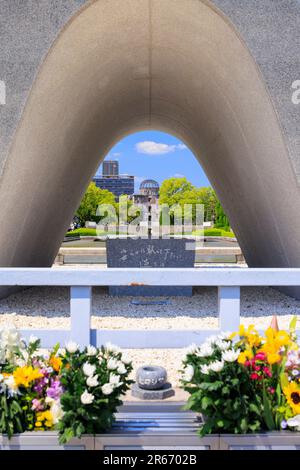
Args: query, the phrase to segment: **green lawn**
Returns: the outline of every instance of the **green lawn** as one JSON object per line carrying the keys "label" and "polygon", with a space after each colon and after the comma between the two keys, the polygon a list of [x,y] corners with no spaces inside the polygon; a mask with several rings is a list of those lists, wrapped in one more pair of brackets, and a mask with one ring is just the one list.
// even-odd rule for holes
{"label": "green lawn", "polygon": [[[81,236],[90,236],[95,237],[98,235],[106,235],[109,233],[102,231],[97,234],[96,229],[90,228],[80,228],[69,232],[66,235],[66,237]],[[205,229],[204,232],[204,236],[209,237],[226,237],[235,238],[235,236],[233,232],[224,230],[225,229],[214,228],[210,228],[212,229]],[[199,231],[195,231],[191,234],[201,236],[203,236],[203,230],[197,230]]]}
{"label": "green lawn", "polygon": [[215,228],[211,228],[209,229],[205,229],[203,234],[203,230],[194,231],[193,234],[194,235],[210,237],[224,237],[235,238],[235,236],[233,232],[224,230],[224,229]]}

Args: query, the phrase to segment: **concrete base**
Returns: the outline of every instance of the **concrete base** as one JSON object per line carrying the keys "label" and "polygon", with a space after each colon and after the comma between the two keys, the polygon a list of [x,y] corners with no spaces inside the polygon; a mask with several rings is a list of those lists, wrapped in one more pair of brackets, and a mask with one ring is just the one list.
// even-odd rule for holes
{"label": "concrete base", "polygon": [[139,398],[143,400],[160,400],[165,399],[171,397],[175,395],[175,392],[171,384],[167,382],[168,383],[164,384],[163,388],[159,390],[148,390],[140,388],[135,382],[132,387],[131,392],[133,397]]}

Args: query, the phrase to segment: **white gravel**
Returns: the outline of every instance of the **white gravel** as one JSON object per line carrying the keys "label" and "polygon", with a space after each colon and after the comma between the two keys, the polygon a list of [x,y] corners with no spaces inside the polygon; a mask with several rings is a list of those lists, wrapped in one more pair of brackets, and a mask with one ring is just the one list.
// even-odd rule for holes
{"label": "white gravel", "polygon": [[[167,305],[132,305],[132,300],[137,298],[125,297],[114,298],[107,295],[107,290],[103,288],[94,288],[93,294],[92,317],[92,327],[100,329],[189,329],[214,328],[218,327],[217,310],[217,289],[208,287],[194,289],[194,294],[192,298],[180,297],[170,297]],[[61,328],[66,329],[70,327],[69,316],[69,289],[61,287],[35,287],[20,292],[0,301],[0,326],[10,323],[20,328]],[[300,302],[285,295],[271,288],[241,288],[241,322],[247,325],[252,323],[258,328],[265,328],[269,325],[274,314],[278,315],[280,327],[287,328],[293,315],[300,315]],[[128,350],[134,362],[135,368],[145,363],[158,364],[164,364],[168,370],[170,379],[176,386],[178,382],[178,374],[183,352],[182,350]]]}

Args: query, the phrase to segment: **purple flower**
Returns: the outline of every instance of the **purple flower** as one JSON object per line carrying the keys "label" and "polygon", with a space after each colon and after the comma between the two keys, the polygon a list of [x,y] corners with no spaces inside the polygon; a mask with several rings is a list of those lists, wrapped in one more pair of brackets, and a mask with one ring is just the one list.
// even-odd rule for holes
{"label": "purple flower", "polygon": [[49,382],[49,378],[46,376],[45,376],[38,380],[34,387],[34,391],[35,391],[40,395],[42,395],[45,388]]}
{"label": "purple flower", "polygon": [[51,379],[50,383],[50,387],[47,390],[47,396],[57,401],[63,392],[63,389],[59,380],[57,379]]}
{"label": "purple flower", "polygon": [[287,421],[283,420],[281,423],[281,427],[282,429],[286,429],[287,427]]}

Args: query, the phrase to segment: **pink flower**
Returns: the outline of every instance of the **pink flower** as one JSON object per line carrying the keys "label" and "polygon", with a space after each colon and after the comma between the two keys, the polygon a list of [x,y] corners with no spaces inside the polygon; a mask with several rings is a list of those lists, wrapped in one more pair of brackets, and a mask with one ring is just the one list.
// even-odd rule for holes
{"label": "pink flower", "polygon": [[43,406],[40,400],[36,399],[33,399],[32,402],[32,410],[39,411],[43,410]]}
{"label": "pink flower", "polygon": [[274,394],[275,393],[275,389],[273,387],[269,387],[268,389],[269,393]]}
{"label": "pink flower", "polygon": [[264,367],[263,370],[266,376],[267,375],[268,377],[272,377],[272,374],[269,368],[268,367]]}
{"label": "pink flower", "polygon": [[254,380],[259,380],[260,377],[259,376],[257,373],[252,373],[250,376],[251,379]]}
{"label": "pink flower", "polygon": [[265,353],[264,352],[260,352],[255,355],[255,360],[263,361],[267,360],[265,359],[267,358]]}
{"label": "pink flower", "polygon": [[254,367],[253,367],[255,371],[260,371],[261,369],[261,367],[260,366],[254,365]]}

